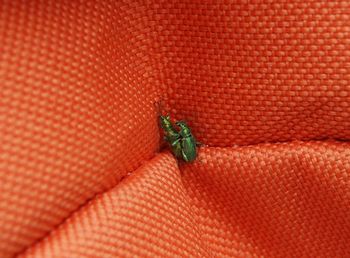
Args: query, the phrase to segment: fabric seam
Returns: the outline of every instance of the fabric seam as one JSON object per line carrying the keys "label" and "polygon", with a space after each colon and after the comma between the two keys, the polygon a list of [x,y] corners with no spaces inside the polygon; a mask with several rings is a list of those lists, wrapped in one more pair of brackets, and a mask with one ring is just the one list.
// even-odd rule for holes
{"label": "fabric seam", "polygon": [[[76,208],[76,209],[69,213],[68,217],[63,218],[61,222],[56,225],[50,230],[41,237],[28,246],[24,248],[14,255],[14,257],[18,257],[24,254],[28,250],[46,239],[51,234],[55,231],[62,225],[77,212],[78,212],[90,202],[95,199],[98,195],[102,195],[116,187],[123,181],[155,157],[159,152],[155,152],[155,155],[151,158],[142,162],[143,163],[132,172],[128,173],[119,180],[116,184],[109,188],[104,191],[95,193],[94,195],[89,198],[83,203]],[[221,148],[248,147],[263,144],[279,144],[293,142],[297,141],[305,143],[310,142],[325,142],[329,141],[340,142],[350,142],[350,140],[336,139],[323,139],[321,140],[295,140],[275,142],[264,142],[253,144],[241,145],[229,146],[225,147],[213,146],[206,146],[204,147]]]}

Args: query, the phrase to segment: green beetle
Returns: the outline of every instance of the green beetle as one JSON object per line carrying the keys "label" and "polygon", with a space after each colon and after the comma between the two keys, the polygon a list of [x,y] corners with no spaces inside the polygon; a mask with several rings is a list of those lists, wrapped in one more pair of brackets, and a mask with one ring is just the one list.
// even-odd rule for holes
{"label": "green beetle", "polygon": [[160,124],[162,128],[164,131],[165,137],[164,137],[166,142],[167,141],[171,147],[172,152],[175,156],[177,158],[181,158],[182,156],[181,144],[180,139],[180,135],[178,131],[175,128],[173,124],[170,119],[170,118],[169,114],[165,116],[160,116]]}
{"label": "green beetle", "polygon": [[197,155],[197,148],[196,148],[198,144],[192,134],[190,129],[186,123],[182,121],[179,121],[175,124],[181,128],[179,135],[180,133],[180,138],[172,143],[175,145],[179,142],[181,143],[181,148],[182,158],[187,162],[191,162],[195,160]]}

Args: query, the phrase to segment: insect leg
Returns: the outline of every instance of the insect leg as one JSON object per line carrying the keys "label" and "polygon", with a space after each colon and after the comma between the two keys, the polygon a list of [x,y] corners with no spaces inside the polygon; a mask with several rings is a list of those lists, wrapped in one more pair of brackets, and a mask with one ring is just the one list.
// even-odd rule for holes
{"label": "insect leg", "polygon": [[187,156],[184,151],[183,149],[182,151],[182,156],[185,161],[188,162],[189,160]]}
{"label": "insect leg", "polygon": [[174,146],[178,144],[181,139],[179,138],[177,139],[171,143],[171,146]]}

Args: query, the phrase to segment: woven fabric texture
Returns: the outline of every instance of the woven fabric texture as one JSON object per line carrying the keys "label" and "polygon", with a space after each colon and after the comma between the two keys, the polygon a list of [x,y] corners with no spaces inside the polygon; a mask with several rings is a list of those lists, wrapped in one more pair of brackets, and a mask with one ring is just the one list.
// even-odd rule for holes
{"label": "woven fabric texture", "polygon": [[191,165],[180,164],[180,173],[175,161],[164,154],[158,156],[119,185],[114,189],[98,197],[75,214],[43,241],[28,250],[22,257],[184,257],[348,257],[350,250],[349,242],[350,236],[350,197],[349,193],[350,178],[348,172],[350,168],[349,144],[329,143],[306,143],[296,142],[285,144],[268,144],[251,147],[223,148],[207,148],[201,151],[197,162]]}
{"label": "woven fabric texture", "polygon": [[[350,1],[294,0],[228,1],[126,1],[4,0],[0,5],[0,257],[156,257],[350,257],[350,213],[350,145],[344,141],[350,140]],[[198,160],[193,164],[178,163],[167,153],[158,154],[160,138],[157,121],[159,105],[175,119],[187,120],[198,140],[208,146],[201,148]]]}

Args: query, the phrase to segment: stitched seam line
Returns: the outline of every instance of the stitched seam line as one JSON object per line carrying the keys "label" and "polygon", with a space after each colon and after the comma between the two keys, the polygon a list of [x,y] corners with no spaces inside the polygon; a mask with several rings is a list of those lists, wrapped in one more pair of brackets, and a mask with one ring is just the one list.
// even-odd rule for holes
{"label": "stitched seam line", "polygon": [[[122,177],[120,181],[119,181],[113,186],[109,188],[108,188],[104,191],[95,193],[94,195],[89,198],[75,209],[66,216],[68,217],[63,218],[61,222],[53,227],[41,237],[37,239],[32,243],[28,246],[25,247],[14,255],[14,257],[17,257],[23,254],[29,249],[33,247],[43,241],[51,234],[55,231],[62,225],[77,212],[78,212],[91,201],[97,197],[97,195],[102,195],[107,192],[118,186],[119,184],[129,176],[135,172],[133,172],[126,176]],[[242,145],[222,147],[220,146],[205,146],[207,147],[230,148],[238,147],[239,148],[243,147],[259,145],[264,144],[279,144],[284,143],[295,142],[297,141],[305,143],[310,142],[324,142],[332,140],[335,142],[349,142],[349,140],[343,140],[327,138],[328,139],[316,140],[295,140],[275,142],[264,142],[253,144]],[[141,165],[133,171],[136,171],[145,164],[154,158],[156,156],[153,156],[153,157],[147,160]],[[155,155],[157,154],[156,152]]]}

